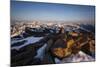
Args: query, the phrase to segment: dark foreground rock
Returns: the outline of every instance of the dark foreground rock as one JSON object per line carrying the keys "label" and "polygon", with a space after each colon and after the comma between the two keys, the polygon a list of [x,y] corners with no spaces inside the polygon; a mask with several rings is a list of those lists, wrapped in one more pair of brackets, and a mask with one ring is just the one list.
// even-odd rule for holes
{"label": "dark foreground rock", "polygon": [[[35,65],[49,64],[53,64],[56,63],[55,58],[57,58],[61,60],[64,60],[62,59],[67,58],[73,55],[76,55],[80,52],[78,51],[82,51],[91,56],[92,56],[91,54],[92,48],[90,52],[91,42],[89,45],[89,42],[87,40],[87,38],[81,36],[76,38],[75,37],[73,38],[71,37],[66,39],[69,39],[67,40],[63,37],[65,37],[64,34],[59,34],[61,35],[50,35],[46,36],[38,42],[31,44],[28,45],[18,50],[11,50],[11,66],[20,66]],[[42,59],[41,56],[40,56],[36,57],[38,54],[39,53],[38,50],[42,48],[43,47],[43,48],[40,52],[41,55],[42,55]],[[82,47],[81,44],[84,43],[84,44]],[[46,45],[45,48],[43,46]],[[83,42],[87,41],[86,43]],[[70,61],[68,60],[67,60],[65,61]]]}

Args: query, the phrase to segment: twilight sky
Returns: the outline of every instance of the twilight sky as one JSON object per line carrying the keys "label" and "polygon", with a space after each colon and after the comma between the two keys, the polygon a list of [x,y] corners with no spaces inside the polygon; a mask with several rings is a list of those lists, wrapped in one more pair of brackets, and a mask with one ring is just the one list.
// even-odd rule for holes
{"label": "twilight sky", "polygon": [[95,7],[93,6],[88,6],[84,5],[86,6],[79,5],[75,5],[61,4],[47,3],[31,2],[14,1],[11,1],[11,19],[13,20],[17,19],[15,20],[48,20],[52,21],[56,20],[57,21],[77,21],[75,22],[80,21],[87,21],[91,22],[95,20]]}

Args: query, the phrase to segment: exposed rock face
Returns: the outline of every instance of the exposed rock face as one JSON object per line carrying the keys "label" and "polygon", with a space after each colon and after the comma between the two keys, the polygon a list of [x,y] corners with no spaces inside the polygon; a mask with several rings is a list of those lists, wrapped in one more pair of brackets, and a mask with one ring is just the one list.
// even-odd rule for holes
{"label": "exposed rock face", "polygon": [[20,53],[18,53],[13,56],[12,54],[11,58],[12,56],[11,60],[12,66],[25,65],[29,64],[27,63],[29,62],[34,58],[32,57],[36,55],[35,47],[30,45],[31,46],[28,46],[18,51]]}
{"label": "exposed rock face", "polygon": [[[33,43],[35,44],[30,44],[24,47],[19,50],[10,50],[12,51],[11,58],[11,64],[12,62],[11,66],[20,66],[27,65],[36,64],[40,62],[41,62],[39,58],[34,58],[37,54],[37,50],[42,46],[44,45],[39,45],[39,43]],[[41,44],[42,44],[42,43],[41,42]]]}
{"label": "exposed rock face", "polygon": [[54,52],[54,55],[61,59],[71,55],[71,50],[66,48],[65,49],[63,48],[55,48],[53,54]]}
{"label": "exposed rock face", "polygon": [[[85,25],[80,26],[80,23],[79,25],[71,24],[62,24],[62,28],[58,23],[56,26],[54,22],[54,24],[49,26],[44,24],[42,26],[39,22],[37,25],[38,20],[35,25],[34,23],[33,25],[29,23],[30,24],[23,24],[21,25],[19,24],[16,26],[16,23],[14,27],[12,27],[11,36],[11,66],[17,66],[34,65],[48,64],[63,63],[75,62],[88,61],[94,61],[95,57],[95,35],[86,28],[84,27]],[[93,27],[85,26],[91,28]],[[15,28],[15,26],[16,27],[16,31]]]}
{"label": "exposed rock face", "polygon": [[[94,45],[94,41],[89,40],[89,41],[90,42],[86,41],[88,39],[84,37],[79,36],[81,37],[74,36],[76,37],[70,37],[69,35],[69,38],[66,38],[65,33],[61,33],[63,34],[52,35],[44,36],[44,38],[39,40],[38,42],[32,43],[29,44],[25,46],[18,50],[12,49],[14,50],[10,50],[12,51],[11,58],[11,60],[12,66],[16,66],[31,65],[49,64],[53,64],[56,63],[57,60],[57,63],[74,62],[78,62],[83,60],[85,61],[88,61],[88,59],[91,59],[91,57],[87,58],[89,57],[87,55],[82,54],[82,58],[79,57],[81,56],[79,52],[82,51],[86,53],[91,56],[92,56],[92,53],[90,53],[95,51],[94,48],[95,50]],[[86,56],[87,56],[85,59],[85,60],[84,59],[83,55]],[[81,45],[82,43],[86,45]],[[55,61],[55,58],[59,58],[57,59]],[[85,41],[87,42],[85,43],[84,43]],[[20,41],[19,43],[21,43]],[[77,60],[78,59],[80,60]]]}
{"label": "exposed rock face", "polygon": [[73,39],[67,40],[65,39],[65,35],[64,34],[60,34],[59,36],[59,40],[58,38],[54,43],[51,48],[51,50],[54,56],[55,56],[61,59],[71,55],[72,53],[72,48],[75,43]]}

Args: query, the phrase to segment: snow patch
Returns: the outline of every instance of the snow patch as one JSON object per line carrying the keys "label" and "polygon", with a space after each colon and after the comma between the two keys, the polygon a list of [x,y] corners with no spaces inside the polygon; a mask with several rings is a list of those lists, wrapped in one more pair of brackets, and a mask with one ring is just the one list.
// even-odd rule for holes
{"label": "snow patch", "polygon": [[18,50],[23,47],[32,43],[34,43],[42,39],[44,37],[30,37],[20,40],[12,41],[11,44],[12,44],[26,40],[27,42],[22,45],[13,47],[10,49],[14,49]]}
{"label": "snow patch", "polygon": [[57,58],[55,58],[55,63],[57,64],[62,63],[60,62],[62,61]]}
{"label": "snow patch", "polygon": [[47,44],[44,44],[41,48],[37,50],[37,56],[36,54],[35,58],[40,58],[42,61],[44,54],[45,56],[45,49],[47,46]]}
{"label": "snow patch", "polygon": [[55,59],[56,64],[57,63],[66,63],[79,62],[83,62],[90,61],[94,61],[95,59],[81,51],[79,53],[75,55],[70,55],[72,56],[62,59],[63,60]]}

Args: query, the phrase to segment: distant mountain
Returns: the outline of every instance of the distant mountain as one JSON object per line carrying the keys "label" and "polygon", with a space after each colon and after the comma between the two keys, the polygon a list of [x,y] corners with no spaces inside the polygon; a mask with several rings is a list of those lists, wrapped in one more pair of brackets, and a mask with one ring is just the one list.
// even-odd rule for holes
{"label": "distant mountain", "polygon": [[[24,22],[20,21],[15,21],[20,23],[15,23],[16,24],[11,25],[11,59],[12,65],[20,65],[27,64],[25,65],[30,64],[34,65],[37,64],[42,64],[49,63],[47,64],[56,63],[76,62],[93,61],[96,59],[91,56],[87,54],[80,50],[76,55],[72,54],[71,56],[62,58],[63,59],[58,59],[58,57],[54,55],[53,51],[49,51],[53,49],[53,48],[63,47],[62,49],[66,48],[66,46],[62,46],[63,42],[60,41],[64,41],[65,44],[65,42],[66,41],[60,38],[64,38],[65,36],[62,35],[62,37],[59,33],[59,32],[61,28],[62,27],[63,27],[66,33],[66,37],[67,37],[68,35],[68,40],[66,40],[67,41],[70,41],[70,39],[75,39],[75,37],[70,35],[71,32],[76,32],[73,34],[78,33],[76,34],[84,33],[85,37],[89,37],[88,36],[89,34],[86,35],[86,33],[90,33],[95,33],[95,26],[91,24],[87,24],[73,23],[67,23],[69,24],[63,23],[57,23],[49,22],[48,24],[44,23],[41,23],[37,21],[27,22],[29,23]],[[84,41],[84,36],[80,35],[82,36],[77,36],[76,39],[79,38],[77,39],[83,38],[82,42],[83,41]],[[56,45],[55,44],[56,41],[59,41]],[[62,51],[61,52],[65,53],[66,53],[68,52]],[[95,35],[93,34],[93,38]],[[87,38],[85,39],[87,42]],[[62,43],[59,45],[57,44]],[[61,39],[61,40],[57,40],[59,39]],[[23,22],[21,23],[19,22]],[[86,43],[82,43],[84,44]],[[58,36],[59,35],[61,36]],[[54,44],[54,47],[53,46]]]}

